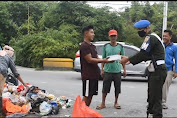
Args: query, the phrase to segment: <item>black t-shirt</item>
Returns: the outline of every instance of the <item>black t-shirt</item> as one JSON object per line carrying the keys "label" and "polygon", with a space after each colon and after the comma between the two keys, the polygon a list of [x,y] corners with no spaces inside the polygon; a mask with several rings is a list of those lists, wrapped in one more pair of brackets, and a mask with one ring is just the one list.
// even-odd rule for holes
{"label": "black t-shirt", "polygon": [[88,63],[84,57],[88,54],[91,54],[92,58],[97,58],[98,54],[97,56],[96,46],[95,46],[92,44],[88,44],[88,43],[84,41],[84,43],[83,41],[80,47],[80,58],[81,68],[81,72],[82,80],[88,80],[99,79],[99,74],[100,76],[98,64],[96,63]]}

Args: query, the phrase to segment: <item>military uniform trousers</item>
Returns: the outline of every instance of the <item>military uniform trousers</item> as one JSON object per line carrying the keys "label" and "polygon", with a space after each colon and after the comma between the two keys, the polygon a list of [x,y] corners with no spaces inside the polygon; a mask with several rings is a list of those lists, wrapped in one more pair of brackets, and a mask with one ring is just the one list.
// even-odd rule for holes
{"label": "military uniform trousers", "polygon": [[149,113],[153,114],[153,117],[162,117],[162,91],[163,85],[165,81],[167,74],[167,69],[164,63],[163,65],[159,65],[155,71],[156,72],[150,72],[148,78],[148,101],[147,99],[148,103],[148,107],[147,109]]}

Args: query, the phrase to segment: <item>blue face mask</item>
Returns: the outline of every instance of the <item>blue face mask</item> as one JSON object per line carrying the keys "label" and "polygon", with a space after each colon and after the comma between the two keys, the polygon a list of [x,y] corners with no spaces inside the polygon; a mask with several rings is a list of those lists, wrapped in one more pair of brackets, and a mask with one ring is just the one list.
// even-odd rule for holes
{"label": "blue face mask", "polygon": [[141,37],[145,37],[146,35],[146,33],[143,29],[142,31],[138,31],[138,35]]}

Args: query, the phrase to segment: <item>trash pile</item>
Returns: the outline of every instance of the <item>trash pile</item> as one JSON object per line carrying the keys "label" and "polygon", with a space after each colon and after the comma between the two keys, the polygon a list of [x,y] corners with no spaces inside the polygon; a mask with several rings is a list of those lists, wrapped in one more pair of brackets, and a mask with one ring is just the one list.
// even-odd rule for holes
{"label": "trash pile", "polygon": [[10,83],[6,84],[4,84],[4,89],[2,97],[3,97],[3,111],[6,115],[6,116],[14,114],[23,114],[36,113],[44,116],[49,115],[57,115],[62,107],[62,109],[64,109],[68,108],[72,105],[70,105],[71,100],[67,99],[66,98],[65,96],[57,97],[56,97],[52,94],[50,94],[45,90],[39,88],[39,87],[28,84],[30,83],[26,83],[29,87],[29,89],[27,89],[22,85],[16,86]]}

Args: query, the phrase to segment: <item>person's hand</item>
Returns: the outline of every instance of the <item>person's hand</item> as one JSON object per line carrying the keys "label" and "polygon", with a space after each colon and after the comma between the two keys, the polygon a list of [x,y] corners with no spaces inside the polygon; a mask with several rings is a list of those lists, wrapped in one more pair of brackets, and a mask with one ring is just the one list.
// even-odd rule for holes
{"label": "person's hand", "polygon": [[120,63],[122,64],[126,64],[129,60],[127,56],[122,56],[121,59]]}
{"label": "person's hand", "polygon": [[176,76],[177,78],[177,73],[175,71],[173,76],[175,80]]}
{"label": "person's hand", "polygon": [[128,65],[130,64],[130,61],[129,61],[125,64]]}
{"label": "person's hand", "polygon": [[101,76],[103,79],[104,74],[104,70],[102,70],[101,72]]}
{"label": "person's hand", "polygon": [[29,89],[29,86],[25,84],[24,85],[26,89]]}
{"label": "person's hand", "polygon": [[127,75],[126,71],[125,70],[123,73],[124,79]]}

